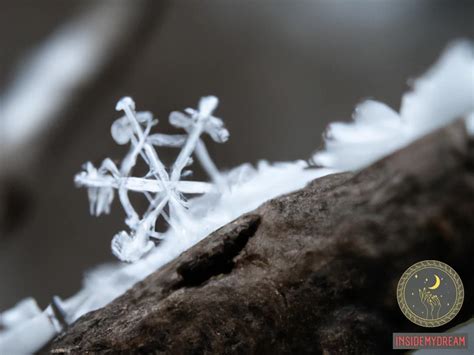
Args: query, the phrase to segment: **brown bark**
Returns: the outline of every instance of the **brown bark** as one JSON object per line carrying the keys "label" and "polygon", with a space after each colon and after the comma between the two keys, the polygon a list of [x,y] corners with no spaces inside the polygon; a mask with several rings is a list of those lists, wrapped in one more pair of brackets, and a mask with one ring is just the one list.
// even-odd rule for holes
{"label": "brown bark", "polygon": [[145,279],[106,307],[83,316],[52,344],[52,353],[120,352],[188,354],[192,353],[241,354],[266,353],[382,354],[390,352],[392,331],[425,331],[408,321],[400,311],[396,299],[396,285],[403,271],[419,260],[434,259],[449,263],[459,274],[465,286],[465,301],[460,313],[452,322],[436,331],[442,331],[472,317],[474,308],[473,296],[472,257],[474,253],[474,144],[468,137],[461,121],[424,138],[359,172],[330,175],[312,182],[304,189],[269,201],[256,210],[228,224]]}

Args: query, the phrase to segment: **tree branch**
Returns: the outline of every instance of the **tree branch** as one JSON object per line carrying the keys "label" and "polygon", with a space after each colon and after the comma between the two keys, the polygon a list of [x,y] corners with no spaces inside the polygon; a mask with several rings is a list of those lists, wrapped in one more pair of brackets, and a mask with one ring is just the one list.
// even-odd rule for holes
{"label": "tree branch", "polygon": [[396,287],[401,274],[415,262],[426,259],[435,259],[448,263],[459,273],[465,288],[465,301],[460,313],[451,323],[436,330],[444,330],[472,317],[474,308],[472,265],[474,249],[474,143],[468,137],[462,121],[429,135],[358,173],[347,173],[332,175],[316,180],[300,191],[271,200],[252,212],[223,227],[138,284],[106,307],[83,316],[52,344],[51,353],[110,351],[114,352],[195,353],[247,354],[254,353],[389,353],[392,332],[421,330],[403,316],[397,305]]}

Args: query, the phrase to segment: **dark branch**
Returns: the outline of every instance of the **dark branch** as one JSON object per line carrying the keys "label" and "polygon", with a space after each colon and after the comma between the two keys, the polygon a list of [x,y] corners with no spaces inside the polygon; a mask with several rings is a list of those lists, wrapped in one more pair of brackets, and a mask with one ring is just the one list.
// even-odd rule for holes
{"label": "dark branch", "polygon": [[390,352],[392,332],[420,330],[403,316],[398,307],[396,297],[397,282],[404,270],[419,260],[435,259],[448,263],[458,272],[464,283],[466,299],[460,313],[449,325],[436,329],[442,331],[472,317],[474,308],[474,280],[472,276],[472,257],[474,249],[474,143],[469,140],[462,122],[457,123],[428,136],[359,172],[331,175],[314,181],[302,190],[269,201],[250,214],[243,216],[212,234],[194,247],[160,269],[103,309],[85,315],[54,341],[52,353],[78,352],[205,353],[233,354],[272,353],[378,354]]}

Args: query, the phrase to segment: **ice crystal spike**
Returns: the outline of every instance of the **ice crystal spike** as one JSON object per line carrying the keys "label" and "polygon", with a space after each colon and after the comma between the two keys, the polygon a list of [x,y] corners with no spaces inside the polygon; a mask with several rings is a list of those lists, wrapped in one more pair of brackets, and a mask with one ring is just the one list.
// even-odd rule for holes
{"label": "ice crystal spike", "polygon": [[[118,167],[109,157],[105,159],[99,168],[95,168],[90,162],[85,164],[83,171],[75,176],[76,185],[87,187],[91,214],[97,216],[109,212],[116,191],[126,215],[125,222],[131,231],[121,231],[114,236],[111,245],[113,254],[123,261],[135,262],[155,246],[153,240],[161,239],[161,234],[155,231],[155,225],[160,216],[173,227],[182,231],[186,230],[186,208],[187,204],[184,194],[205,194],[213,190],[222,191],[225,186],[224,179],[211,159],[203,142],[200,137],[203,132],[207,133],[217,142],[222,143],[228,139],[229,133],[224,127],[222,120],[212,115],[218,104],[218,100],[214,95],[201,98],[197,110],[187,108],[184,113],[175,112],[170,115],[170,122],[173,126],[184,129],[186,134],[170,135],[160,133],[150,134],[152,127],[158,123],[150,112],[136,112],[136,104],[129,96],[119,100],[116,106],[116,111],[121,111],[125,114],[113,122],[111,128],[111,136],[118,145],[130,145],[129,151]],[[215,189],[210,183],[195,181],[181,181],[182,178],[193,173],[187,168],[193,163],[192,154],[194,153],[217,187]],[[178,156],[170,171],[163,163],[155,148],[161,146],[180,148]],[[141,217],[133,206],[129,198],[129,192],[143,193],[151,204]],[[143,159],[149,170],[144,177],[133,177],[133,171],[138,159]],[[165,212],[167,205],[170,212]]]}
{"label": "ice crystal spike", "polygon": [[183,168],[184,160],[194,151],[201,164],[218,188],[221,191],[226,188],[224,180],[209,155],[204,142],[200,139],[200,135],[204,132],[210,135],[213,140],[218,143],[223,143],[227,141],[229,136],[229,132],[224,126],[223,121],[219,118],[212,116],[213,111],[217,108],[218,100],[215,96],[208,96],[200,99],[198,112],[190,107],[185,110],[186,114],[179,112],[173,112],[170,114],[169,121],[175,127],[184,129],[188,134],[188,138],[173,168],[172,179],[176,180]]}

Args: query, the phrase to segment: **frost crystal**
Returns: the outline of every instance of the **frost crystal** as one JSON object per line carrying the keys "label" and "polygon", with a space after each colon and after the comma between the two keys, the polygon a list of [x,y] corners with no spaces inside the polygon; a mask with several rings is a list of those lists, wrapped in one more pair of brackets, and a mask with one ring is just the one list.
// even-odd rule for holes
{"label": "frost crystal", "polygon": [[[130,150],[118,168],[110,158],[105,159],[97,170],[90,162],[85,164],[84,170],[75,177],[76,185],[87,187],[90,205],[90,214],[97,216],[109,212],[116,190],[126,215],[126,223],[131,232],[121,231],[115,235],[112,241],[112,252],[122,261],[133,262],[139,259],[153,248],[156,240],[161,240],[161,235],[154,230],[157,220],[161,215],[174,229],[184,229],[187,204],[184,194],[201,194],[209,192],[214,189],[218,192],[226,190],[226,183],[211,159],[201,138],[202,133],[207,133],[215,142],[222,143],[228,139],[229,133],[225,128],[222,120],[212,115],[218,104],[218,100],[215,96],[202,97],[197,110],[187,108],[184,113],[174,112],[170,113],[169,121],[172,125],[185,130],[185,135],[150,134],[151,128],[158,123],[150,112],[135,112],[135,102],[129,97],[122,98],[116,105],[116,111],[123,111],[125,115],[116,120],[111,127],[111,134],[116,143],[121,145],[130,144]],[[193,152],[217,187],[204,182],[180,180],[190,171],[184,169],[191,165]],[[177,147],[182,149],[169,172],[158,156],[155,146]],[[140,217],[131,202],[128,195],[129,191],[139,192],[145,195],[150,204],[146,212]],[[144,177],[133,177],[132,174],[138,159],[142,159],[150,169]],[[167,206],[168,212],[164,211]]]}

